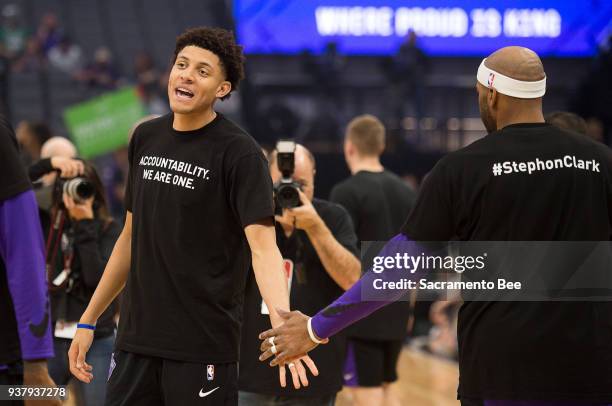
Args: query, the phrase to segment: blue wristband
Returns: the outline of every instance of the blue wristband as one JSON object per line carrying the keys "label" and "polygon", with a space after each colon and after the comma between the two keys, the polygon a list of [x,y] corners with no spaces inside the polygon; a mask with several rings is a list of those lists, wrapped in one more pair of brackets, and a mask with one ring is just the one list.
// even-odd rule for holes
{"label": "blue wristband", "polygon": [[82,323],[78,323],[77,326],[77,328],[89,329],[90,330],[95,330],[95,325],[86,324]]}

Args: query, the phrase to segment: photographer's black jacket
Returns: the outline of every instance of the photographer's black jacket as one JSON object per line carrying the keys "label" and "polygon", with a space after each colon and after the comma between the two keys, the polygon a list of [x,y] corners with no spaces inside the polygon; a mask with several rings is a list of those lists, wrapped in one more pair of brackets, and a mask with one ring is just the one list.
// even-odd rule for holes
{"label": "photographer's black jacket", "polygon": [[[72,289],[68,292],[64,289],[51,292],[52,319],[54,323],[59,319],[63,319],[67,321],[78,321],[85,310],[99,282],[117,239],[121,231],[120,225],[114,221],[106,223],[99,219],[73,221],[69,231],[73,236],[74,256],[71,267],[71,277],[74,281]],[[95,333],[96,338],[108,336],[113,333],[115,326],[113,319],[116,308],[113,302],[104,312],[98,320]],[[63,257],[61,249],[58,253],[53,275],[53,279],[62,271]]]}

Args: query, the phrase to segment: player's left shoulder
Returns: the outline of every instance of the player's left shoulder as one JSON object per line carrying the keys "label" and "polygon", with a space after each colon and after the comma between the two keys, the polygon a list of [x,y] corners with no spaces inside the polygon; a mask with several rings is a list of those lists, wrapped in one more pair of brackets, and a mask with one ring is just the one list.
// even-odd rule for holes
{"label": "player's left shoulder", "polygon": [[247,131],[231,120],[220,113],[216,113],[221,115],[220,119],[222,123],[223,138],[225,142],[228,154],[234,159],[239,159],[244,156],[252,154],[260,154],[264,158],[262,149],[257,142]]}

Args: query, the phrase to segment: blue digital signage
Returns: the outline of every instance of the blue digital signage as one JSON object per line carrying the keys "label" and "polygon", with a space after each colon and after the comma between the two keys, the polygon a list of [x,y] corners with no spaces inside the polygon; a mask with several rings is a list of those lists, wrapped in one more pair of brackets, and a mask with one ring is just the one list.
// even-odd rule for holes
{"label": "blue digital signage", "polygon": [[612,30],[612,0],[569,1],[565,0],[499,0],[495,1],[407,0],[237,0],[233,3],[239,41],[244,45],[247,54],[296,54],[304,51],[319,52],[330,42],[336,42],[340,51],[347,54],[382,55],[394,53],[409,32],[414,31],[418,37],[419,44],[429,55],[448,56],[483,56],[503,46],[518,45],[529,47],[543,56],[590,56],[596,53],[598,44],[604,42]]}

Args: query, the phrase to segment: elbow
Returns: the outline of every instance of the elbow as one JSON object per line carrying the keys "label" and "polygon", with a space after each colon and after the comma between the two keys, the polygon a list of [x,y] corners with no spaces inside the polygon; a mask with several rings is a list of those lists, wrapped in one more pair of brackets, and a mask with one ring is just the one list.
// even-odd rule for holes
{"label": "elbow", "polygon": [[265,261],[271,258],[275,258],[277,260],[283,260],[279,250],[275,243],[274,244],[264,245],[254,247],[252,246],[250,247],[251,253],[251,258],[253,262]]}
{"label": "elbow", "polygon": [[[251,263],[254,265],[259,263],[264,257],[262,253],[260,251],[256,250],[251,250]],[[255,266],[252,267],[255,269]]]}

